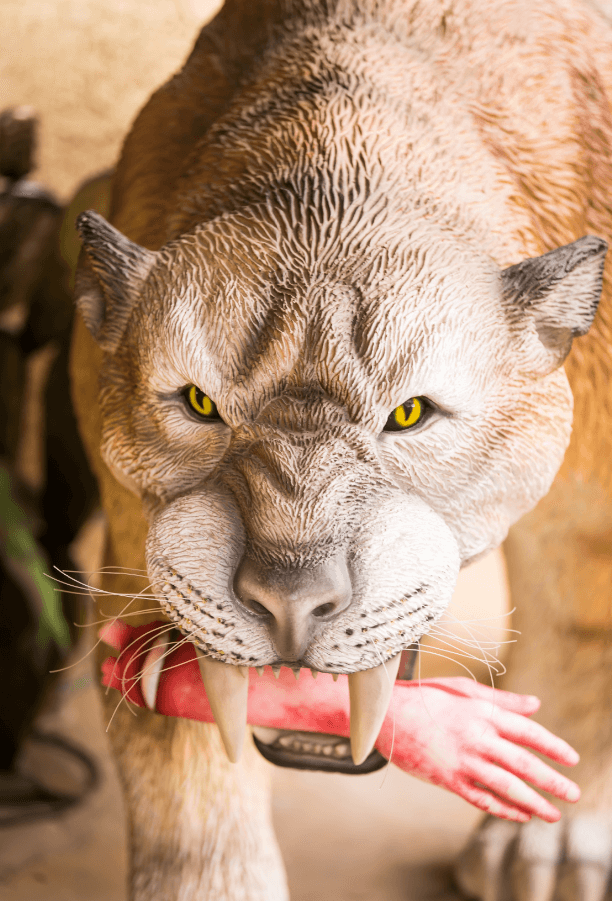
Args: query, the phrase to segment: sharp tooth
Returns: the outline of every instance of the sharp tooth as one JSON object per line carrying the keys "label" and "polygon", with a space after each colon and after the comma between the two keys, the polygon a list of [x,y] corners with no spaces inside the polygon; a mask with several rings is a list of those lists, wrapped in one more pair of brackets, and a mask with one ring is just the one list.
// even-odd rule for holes
{"label": "sharp tooth", "polygon": [[318,675],[318,671],[311,668],[310,671],[313,679],[316,679]]}
{"label": "sharp tooth", "polygon": [[156,701],[161,672],[163,668],[164,660],[164,656],[173,642],[170,634],[158,636],[153,642],[149,650],[146,655],[142,669],[141,684],[142,693],[147,707],[152,711],[156,711]]}
{"label": "sharp tooth", "polygon": [[256,667],[256,670],[259,676],[263,676],[264,672],[264,668],[263,666],[261,667]]}
{"label": "sharp tooth", "polygon": [[275,677],[276,678],[278,679],[280,674],[281,668],[281,666],[271,666],[272,670]]}
{"label": "sharp tooth", "polygon": [[219,730],[229,760],[234,763],[239,760],[243,747],[246,730],[248,690],[248,668],[223,663],[205,655],[196,647],[197,659],[202,679],[214,718]]}
{"label": "sharp tooth", "polygon": [[398,672],[401,653],[386,662],[372,669],[350,674],[348,678],[349,683],[351,734],[351,749],[353,760],[358,765],[366,759],[372,750],[388,709],[395,680]]}

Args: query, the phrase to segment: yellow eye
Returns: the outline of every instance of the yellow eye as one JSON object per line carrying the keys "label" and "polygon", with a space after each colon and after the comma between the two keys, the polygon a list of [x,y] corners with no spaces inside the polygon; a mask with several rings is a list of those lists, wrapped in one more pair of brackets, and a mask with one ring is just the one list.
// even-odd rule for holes
{"label": "yellow eye", "polygon": [[421,422],[430,406],[425,398],[421,397],[413,397],[401,405],[395,408],[389,417],[384,428],[385,431],[402,431],[411,428]]}
{"label": "yellow eye", "polygon": [[210,397],[194,385],[190,385],[185,389],[184,394],[190,408],[202,418],[209,420],[221,420],[216,406]]}

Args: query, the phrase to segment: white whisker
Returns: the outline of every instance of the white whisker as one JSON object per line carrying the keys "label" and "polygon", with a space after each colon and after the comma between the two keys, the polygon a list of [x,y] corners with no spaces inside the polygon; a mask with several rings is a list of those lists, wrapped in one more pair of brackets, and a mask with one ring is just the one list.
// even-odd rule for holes
{"label": "white whisker", "polygon": [[[72,577],[65,572],[54,566],[55,570],[69,579],[69,581],[64,581],[48,573],[45,574],[47,578],[67,588],[72,589],[78,586],[82,589],[84,593],[92,594],[105,595],[117,597],[134,597],[133,592],[127,593],[108,590],[100,588]],[[157,599],[157,595],[145,595],[145,592],[152,587],[152,583],[150,583],[137,593],[139,597],[147,597],[150,599]]]}
{"label": "white whisker", "polygon": [[[138,654],[142,653],[150,640],[168,632],[174,628],[174,624],[170,623],[163,623],[150,630],[144,635],[140,635],[135,638],[124,648],[116,659],[111,675],[111,680],[114,677],[119,660],[132,648],[136,645],[136,648],[129,658],[124,661],[124,674],[121,679],[123,692],[125,681],[125,672],[132,663]],[[107,695],[109,690],[110,686],[107,686]]]}
{"label": "white whisker", "polygon": [[516,643],[516,638],[511,639],[489,640],[484,640],[476,639],[475,637],[469,638],[459,635],[453,629],[442,629],[435,627],[428,632],[429,635],[433,634],[437,634],[454,639],[461,643],[469,645],[478,645],[484,648],[498,648],[504,645]]}
{"label": "white whisker", "polygon": [[73,569],[59,570],[56,566],[54,568],[66,575],[77,575],[90,576],[101,574],[133,575],[140,577],[147,577],[147,569],[131,568],[125,568],[111,565],[107,565],[93,571],[89,570],[79,570]]}
{"label": "white whisker", "polygon": [[[130,679],[131,684],[126,689],[126,682],[125,671],[129,667],[136,656],[140,653],[145,651],[146,643],[135,651],[126,662],[124,668],[124,675],[121,680],[121,697],[106,727],[107,732],[123,700],[125,701],[128,708],[133,715],[137,715],[136,711],[132,710],[130,700],[127,693],[142,679],[143,672],[140,672]],[[170,632],[175,628],[175,624],[168,624],[167,627],[161,627],[150,631],[149,635],[156,638],[160,635]],[[174,643],[163,655],[164,658],[190,639],[184,638],[179,641]],[[120,656],[121,657],[135,644],[143,637],[139,636],[123,649]],[[164,669],[167,671],[184,664],[180,663]],[[117,664],[116,663],[111,674],[111,681],[114,676]],[[106,693],[107,695],[111,687],[109,683],[107,687]]]}
{"label": "white whisker", "polygon": [[455,657],[447,659],[454,659],[461,658],[467,660],[471,660],[489,665],[493,663],[500,666],[503,666],[500,661],[496,658],[492,660],[488,657],[481,656],[454,649],[452,645],[447,642],[442,641],[441,644],[447,646],[438,648],[434,646],[424,646],[420,649],[424,651],[437,650],[442,651],[447,650],[450,654],[451,650]]}
{"label": "white whisker", "polygon": [[460,656],[469,657],[475,660],[479,660],[485,663],[490,662],[501,666],[501,662],[490,648],[484,648],[476,644],[466,646],[471,647],[473,651],[480,651],[480,655],[476,654],[470,654],[465,645],[461,646],[456,645],[454,642],[442,637],[438,635],[434,635],[436,642],[452,650]]}
{"label": "white whisker", "polygon": [[[80,628],[86,628],[104,624],[116,621],[120,617],[113,615],[105,615],[101,609],[100,612],[103,617],[104,618],[97,621],[91,621],[85,624],[74,623],[74,625]],[[159,607],[153,607],[151,608],[145,608],[134,611],[120,614],[122,619],[144,615],[159,613],[161,612]]]}
{"label": "white whisker", "polygon": [[478,680],[468,667],[464,665],[459,661],[440,653],[424,648],[419,645],[418,652],[418,682],[421,693],[421,699],[425,709],[430,718],[437,728],[444,731],[444,726],[438,722],[427,706],[425,699],[422,692],[421,661],[421,654],[425,653],[448,660],[462,667],[475,682]]}
{"label": "white whisker", "polygon": [[[62,672],[77,666],[89,657],[89,655],[93,653],[98,645],[103,641],[100,637],[97,640],[86,654],[78,660],[73,663],[73,664],[50,671],[51,673]],[[141,599],[138,594],[134,596],[131,596],[129,603],[125,605],[123,609],[114,619],[115,621],[124,615],[130,615],[124,613],[130,605],[136,601]],[[107,621],[111,622],[114,621],[110,619]]]}
{"label": "white whisker", "polygon": [[[159,659],[164,660],[179,648],[187,643],[193,643],[191,637],[183,636],[181,639],[174,642],[170,645]],[[141,670],[134,679],[131,687],[133,687],[139,683],[149,668]],[[181,661],[180,663],[167,667],[163,667],[163,671],[167,672],[184,665],[191,661]]]}
{"label": "white whisker", "polygon": [[[419,646],[418,654],[426,654],[440,658],[455,663],[460,667],[465,670],[474,681],[478,681],[472,671],[458,660],[445,654],[426,647]],[[419,682],[421,681],[420,670],[420,658],[419,661]],[[471,660],[475,658],[467,658]]]}

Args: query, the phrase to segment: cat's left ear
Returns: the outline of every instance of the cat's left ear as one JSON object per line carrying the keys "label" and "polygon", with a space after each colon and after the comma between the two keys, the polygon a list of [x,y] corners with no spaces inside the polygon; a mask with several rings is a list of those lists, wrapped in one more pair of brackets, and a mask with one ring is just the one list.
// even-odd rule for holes
{"label": "cat's left ear", "polygon": [[75,279],[76,302],[87,327],[99,345],[108,352],[114,352],[119,344],[129,317],[140,296],[145,282],[158,257],[157,253],[146,249],[128,239],[96,212],[89,210],[77,217],[76,227],[83,244]]}
{"label": "cat's left ear", "polygon": [[592,323],[600,300],[607,242],[595,236],[586,236],[574,242],[535,258],[525,260],[502,271],[501,276],[504,296],[511,318],[522,321],[529,320],[533,322],[539,343],[538,360],[533,360],[540,375],[560,367],[570,350],[573,338],[586,334]]}

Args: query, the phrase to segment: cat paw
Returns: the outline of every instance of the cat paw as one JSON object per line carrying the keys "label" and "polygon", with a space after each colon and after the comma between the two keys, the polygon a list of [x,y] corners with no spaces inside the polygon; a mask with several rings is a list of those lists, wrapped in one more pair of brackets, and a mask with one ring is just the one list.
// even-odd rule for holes
{"label": "cat paw", "polygon": [[456,863],[455,876],[459,887],[466,897],[480,901],[604,901],[610,888],[612,867],[612,816],[586,812],[551,824],[534,819],[523,825],[487,817],[473,835]]}

